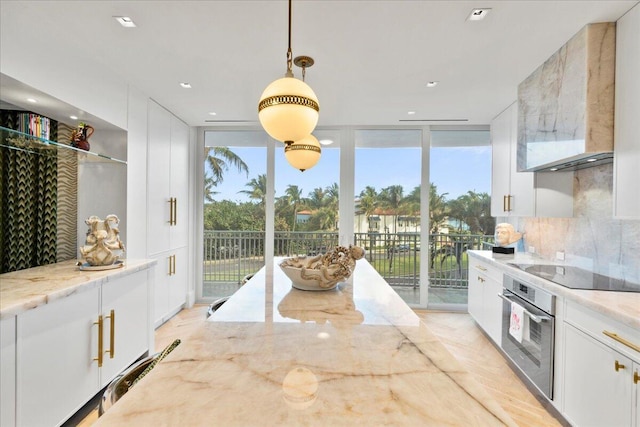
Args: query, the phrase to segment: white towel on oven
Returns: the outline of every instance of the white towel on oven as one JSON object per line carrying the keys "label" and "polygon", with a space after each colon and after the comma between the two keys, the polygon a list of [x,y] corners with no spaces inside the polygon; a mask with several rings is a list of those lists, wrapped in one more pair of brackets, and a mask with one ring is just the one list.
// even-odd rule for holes
{"label": "white towel on oven", "polygon": [[519,342],[521,343],[523,339],[525,326],[525,319],[524,308],[518,304],[511,302],[511,311],[509,329],[509,334]]}

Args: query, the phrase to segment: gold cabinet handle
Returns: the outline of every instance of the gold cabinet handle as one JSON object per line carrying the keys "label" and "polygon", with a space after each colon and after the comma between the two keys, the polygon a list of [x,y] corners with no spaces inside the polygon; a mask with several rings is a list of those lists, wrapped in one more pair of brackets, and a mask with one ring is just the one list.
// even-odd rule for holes
{"label": "gold cabinet handle", "polygon": [[176,199],[172,197],[171,197],[168,202],[170,206],[170,217],[168,223],[171,225],[175,225],[175,217]]}
{"label": "gold cabinet handle", "polygon": [[640,346],[637,345],[619,336],[615,333],[608,331],[604,330],[602,333],[607,336],[624,345],[638,352],[640,352]]}
{"label": "gold cabinet handle", "polygon": [[477,269],[481,271],[485,272],[488,270],[485,267],[478,265],[477,264],[476,269]]}
{"label": "gold cabinet handle", "polygon": [[638,384],[640,381],[640,376],[636,370],[634,373],[633,381],[634,379],[634,384]]}
{"label": "gold cabinet handle", "polygon": [[173,198],[173,224],[174,226],[177,225],[177,198]]}
{"label": "gold cabinet handle", "polygon": [[507,209],[507,197],[509,196],[505,195],[503,197],[503,211],[505,212],[509,211]]}
{"label": "gold cabinet handle", "polygon": [[513,211],[512,210],[511,205],[511,200],[512,196],[511,195],[507,195],[506,198],[507,203],[507,207],[506,211],[509,212]]}
{"label": "gold cabinet handle", "polygon": [[477,278],[478,282],[483,283],[485,282],[485,279],[479,276]]}
{"label": "gold cabinet handle", "polygon": [[168,257],[168,269],[169,267],[168,275],[174,275],[176,272],[176,256],[175,254]]}
{"label": "gold cabinet handle", "polygon": [[110,319],[110,344],[109,349],[104,353],[109,353],[111,359],[115,358],[114,357],[115,343],[115,312],[112,308],[109,315],[105,317]]}
{"label": "gold cabinet handle", "polygon": [[98,367],[102,367],[103,361],[103,317],[104,316],[100,315],[98,317],[98,321],[92,323],[98,325],[98,350],[97,357],[92,360],[97,360],[98,364]]}
{"label": "gold cabinet handle", "polygon": [[616,359],[615,362],[615,371],[617,372],[621,369],[625,369],[625,365],[624,364],[620,364]]}

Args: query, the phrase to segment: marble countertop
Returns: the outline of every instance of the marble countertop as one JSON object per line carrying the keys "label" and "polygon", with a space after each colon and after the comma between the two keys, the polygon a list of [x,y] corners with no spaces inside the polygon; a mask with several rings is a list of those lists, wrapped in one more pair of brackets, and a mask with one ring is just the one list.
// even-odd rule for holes
{"label": "marble countertop", "polygon": [[526,253],[517,253],[513,255],[494,254],[490,251],[474,251],[468,251],[470,256],[474,256],[499,267],[513,277],[536,285],[560,297],[575,301],[586,307],[603,314],[614,320],[636,329],[640,330],[640,293],[630,292],[621,292],[571,289],[523,271],[515,267],[508,265],[508,263],[537,264],[550,264],[563,265],[562,263],[549,261]]}
{"label": "marble countertop", "polygon": [[109,281],[149,268],[158,262],[154,260],[124,260],[123,266],[117,269],[97,271],[81,271],[74,260],[62,262],[28,269],[7,273],[0,275],[0,319],[18,315],[26,311],[68,296],[81,291],[99,286]]}
{"label": "marble countertop", "polygon": [[431,425],[515,425],[511,418],[463,368],[366,260],[359,260],[353,276],[334,290],[315,292],[293,289],[289,280],[277,266],[269,265],[261,270],[191,335],[180,337],[183,342],[100,418],[94,426],[163,426],[175,425],[276,426]]}

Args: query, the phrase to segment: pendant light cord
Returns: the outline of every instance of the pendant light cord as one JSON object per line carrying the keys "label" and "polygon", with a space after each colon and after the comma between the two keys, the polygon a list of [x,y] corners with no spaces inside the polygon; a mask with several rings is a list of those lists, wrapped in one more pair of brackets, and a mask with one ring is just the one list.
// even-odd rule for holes
{"label": "pendant light cord", "polygon": [[292,7],[292,0],[289,0],[288,24],[288,39],[287,62],[287,72],[285,73],[285,77],[293,77],[292,68],[292,60],[291,37],[291,33],[292,11],[291,13]]}

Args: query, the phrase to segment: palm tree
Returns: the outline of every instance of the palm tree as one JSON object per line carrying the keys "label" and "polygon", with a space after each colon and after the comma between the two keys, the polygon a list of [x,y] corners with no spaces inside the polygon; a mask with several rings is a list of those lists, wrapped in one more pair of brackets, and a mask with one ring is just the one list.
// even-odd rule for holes
{"label": "palm tree", "polygon": [[295,231],[296,224],[297,222],[297,218],[298,208],[302,200],[302,190],[296,185],[288,185],[285,191],[285,196],[288,202],[293,208],[293,214],[292,231]]}
{"label": "palm tree", "polygon": [[369,217],[373,214],[378,206],[378,200],[379,196],[376,189],[371,186],[366,186],[364,190],[361,191],[359,197],[358,212],[364,214],[369,224],[369,229],[371,228],[370,223]]}
{"label": "palm tree", "polygon": [[379,198],[383,208],[385,208],[393,212],[394,218],[394,232],[397,233],[397,227],[398,215],[402,212],[403,204],[403,187],[400,185],[393,185],[382,189]]}
{"label": "palm tree", "polygon": [[237,169],[238,173],[244,172],[248,177],[249,170],[245,162],[236,154],[227,147],[205,147],[205,157],[212,171],[212,180],[213,186],[216,186],[223,181],[223,176],[225,172],[228,172],[230,167],[233,167]]}
{"label": "palm tree", "polygon": [[446,218],[448,214],[447,210],[446,199],[448,193],[438,194],[437,187],[434,183],[430,183],[429,196],[429,208],[430,230],[430,234],[436,234],[439,228]]}
{"label": "palm tree", "polygon": [[467,193],[450,202],[451,208],[451,216],[466,223],[469,227],[471,234],[489,234],[495,227],[495,219],[490,214],[490,196],[486,193],[477,193],[474,191],[468,191]]}
{"label": "palm tree", "polygon": [[249,188],[249,190],[242,190],[237,193],[247,194],[250,199],[258,200],[260,205],[264,206],[266,197],[266,174],[260,174],[257,178],[253,178],[244,186]]}
{"label": "palm tree", "polygon": [[204,187],[204,197],[207,202],[212,202],[214,201],[213,196],[214,194],[218,194],[219,193],[213,190],[215,186],[214,180],[212,175],[207,172],[205,172]]}
{"label": "palm tree", "polygon": [[310,195],[305,199],[305,203],[312,209],[319,210],[323,205],[325,198],[325,190],[320,187],[318,187],[308,194]]}
{"label": "palm tree", "polygon": [[412,217],[412,221],[415,221],[419,218],[421,209],[420,205],[421,197],[420,193],[421,191],[421,185],[417,185],[403,200],[403,204],[407,214],[408,214]]}

